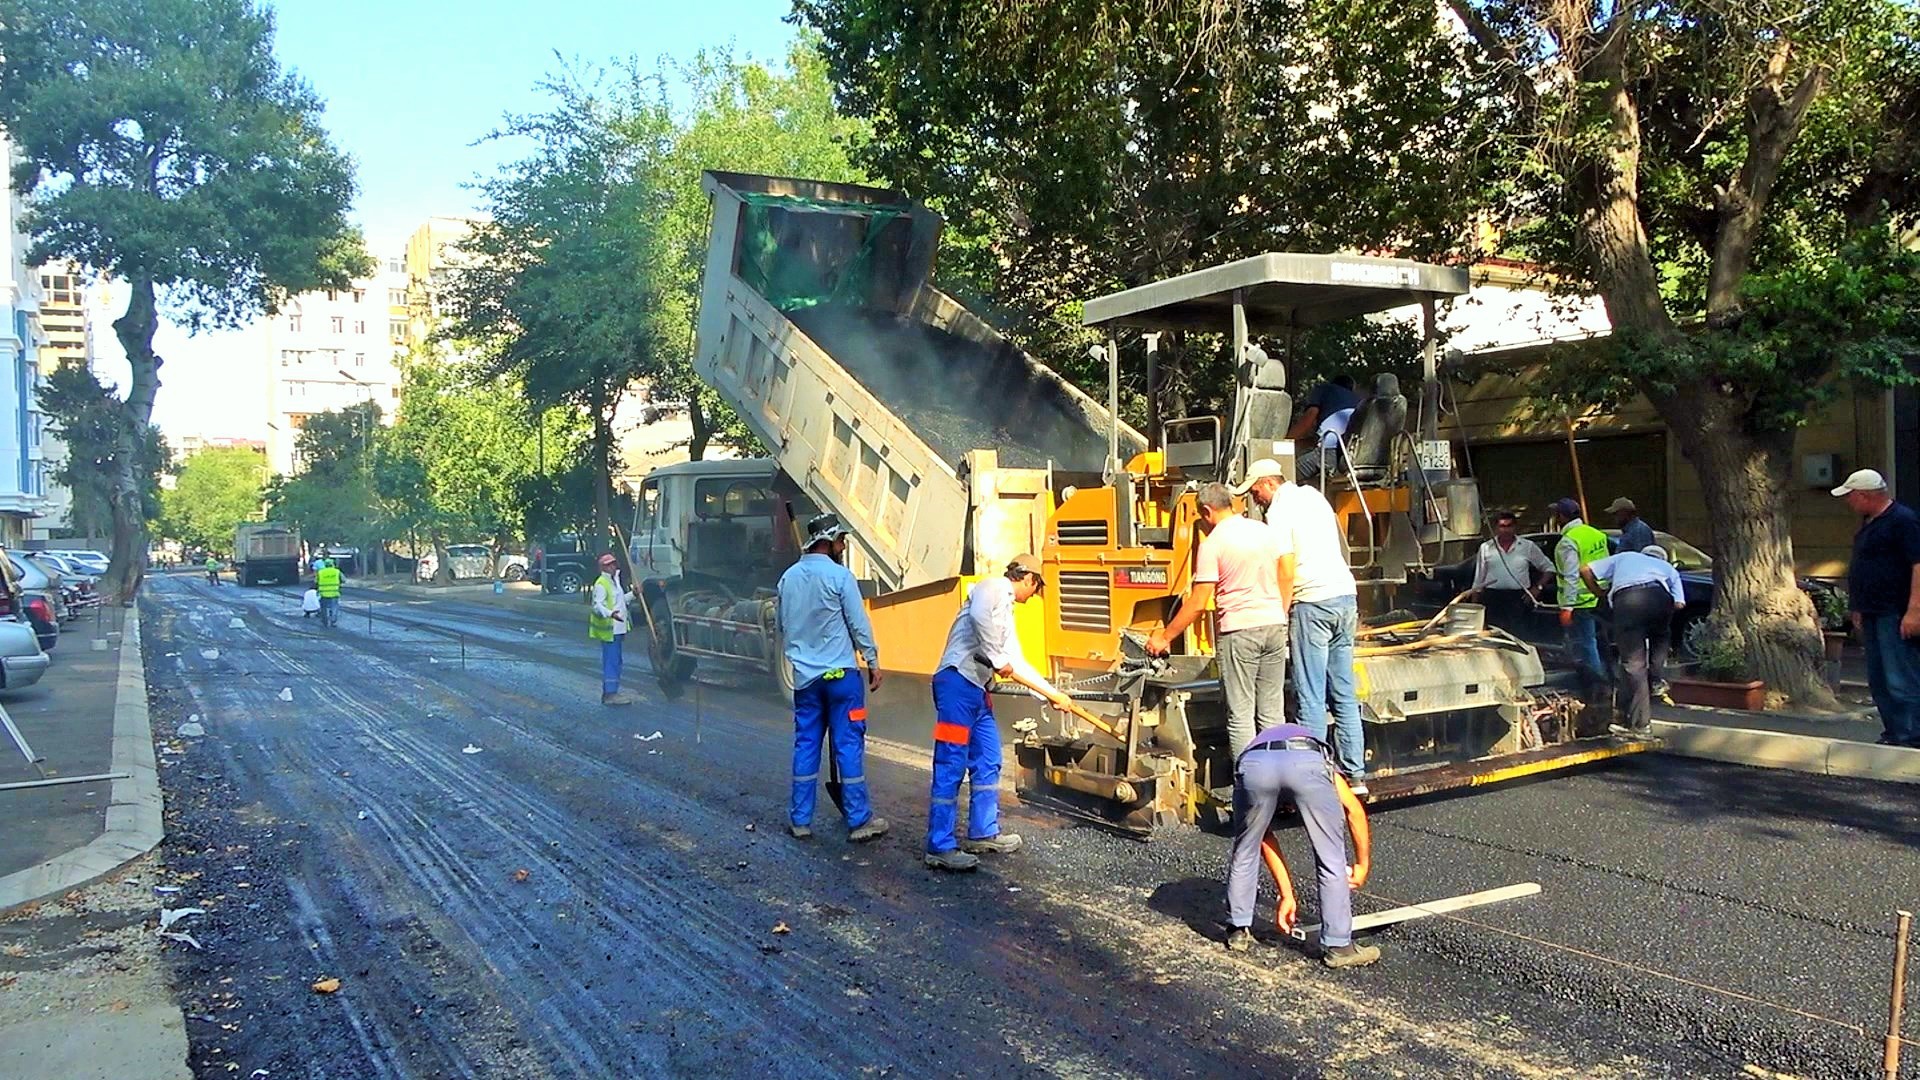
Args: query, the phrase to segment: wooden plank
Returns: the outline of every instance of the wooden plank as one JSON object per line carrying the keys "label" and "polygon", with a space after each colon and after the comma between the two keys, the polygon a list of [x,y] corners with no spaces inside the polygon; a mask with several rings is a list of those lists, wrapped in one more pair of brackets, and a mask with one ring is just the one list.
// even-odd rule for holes
{"label": "wooden plank", "polygon": [[[1353,927],[1355,933],[1378,929],[1382,927],[1538,894],[1542,887],[1536,882],[1525,882],[1498,888],[1400,907],[1355,917]],[[1296,928],[1292,936],[1302,939],[1320,929],[1319,923]]]}

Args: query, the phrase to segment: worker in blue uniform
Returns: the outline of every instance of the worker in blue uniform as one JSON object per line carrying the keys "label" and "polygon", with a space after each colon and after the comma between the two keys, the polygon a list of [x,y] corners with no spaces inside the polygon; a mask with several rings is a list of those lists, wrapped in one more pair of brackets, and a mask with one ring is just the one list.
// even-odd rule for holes
{"label": "worker in blue uniform", "polygon": [[[954,622],[931,688],[936,713],[926,864],[949,872],[975,869],[980,854],[1012,852],[1022,846],[1019,835],[1000,833],[998,819],[1001,743],[985,688],[996,675],[1014,680],[1061,709],[1071,705],[1071,699],[1050,684],[1023,657],[1015,623],[1013,604],[1029,601],[1045,587],[1039,558],[1025,553],[1010,562],[1003,575],[986,578],[974,585]],[[957,797],[963,780],[972,784],[966,840],[957,839]]]}
{"label": "worker in blue uniform", "polygon": [[[882,681],[873,629],[854,575],[842,562],[846,547],[846,530],[836,514],[818,514],[808,524],[807,550],[778,582],[778,614],[786,659],[793,671],[795,736],[788,830],[797,839],[811,838],[823,744],[831,731],[830,746],[840,774],[841,808],[850,827],[849,839],[857,843],[877,839],[888,831],[888,821],[872,813],[864,771],[865,691],[877,691]],[[864,689],[856,667],[856,651],[868,672]]]}
{"label": "worker in blue uniform", "polygon": [[[1304,726],[1284,722],[1259,732],[1235,762],[1234,815],[1237,830],[1229,865],[1228,890],[1230,930],[1226,945],[1235,952],[1252,947],[1251,925],[1261,859],[1274,876],[1279,895],[1276,920],[1282,930],[1291,930],[1297,906],[1288,870],[1267,834],[1282,804],[1291,804],[1298,810],[1312,845],[1316,864],[1321,925],[1320,939],[1323,963],[1334,968],[1363,966],[1379,960],[1379,948],[1353,942],[1351,892],[1364,884],[1370,872],[1370,831],[1364,808],[1329,759],[1329,748]],[[1349,863],[1348,840],[1351,835],[1354,857]]]}

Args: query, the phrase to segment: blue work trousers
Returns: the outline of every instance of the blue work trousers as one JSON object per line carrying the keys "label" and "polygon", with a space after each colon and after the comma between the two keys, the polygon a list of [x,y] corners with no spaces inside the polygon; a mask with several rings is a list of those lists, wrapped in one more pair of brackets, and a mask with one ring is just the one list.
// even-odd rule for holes
{"label": "blue work trousers", "polygon": [[322,624],[330,627],[339,625],[339,613],[340,597],[320,597]]}
{"label": "blue work trousers", "polygon": [[1344,812],[1325,758],[1316,750],[1254,750],[1242,755],[1236,765],[1234,792],[1236,831],[1228,872],[1229,923],[1236,928],[1251,928],[1262,862],[1260,849],[1281,804],[1290,803],[1297,808],[1310,838],[1316,860],[1322,946],[1341,947],[1352,941],[1352,915],[1347,832]]}
{"label": "blue work trousers", "polygon": [[956,834],[958,793],[963,780],[971,781],[968,839],[983,840],[998,837],[999,779],[1001,764],[1001,746],[996,723],[985,691],[948,666],[936,674],[931,683],[936,716],[927,851],[935,854],[954,850],[959,846]]}
{"label": "blue work trousers", "polygon": [[[1299,712],[1299,723],[1335,748],[1339,769],[1349,778],[1359,778],[1365,773],[1365,748],[1353,666],[1358,623],[1356,596],[1342,596],[1316,602],[1295,602],[1290,610],[1291,636],[1290,671]],[[1327,740],[1330,711],[1334,738]]]}
{"label": "blue work trousers", "polygon": [[1584,680],[1591,684],[1607,684],[1612,681],[1599,653],[1597,612],[1595,608],[1576,608],[1572,620],[1565,630],[1565,641],[1568,658],[1574,665]]}
{"label": "blue work trousers", "polygon": [[810,826],[814,816],[824,740],[829,736],[842,790],[842,810],[849,827],[858,828],[872,817],[863,765],[866,716],[863,687],[857,670],[850,669],[837,673],[831,671],[794,690],[795,736],[789,818],[793,825]]}
{"label": "blue work trousers", "polygon": [[620,692],[623,667],[623,651],[624,635],[616,635],[612,640],[601,643],[603,694],[610,695]]}
{"label": "blue work trousers", "polygon": [[1865,615],[1862,622],[1870,695],[1881,717],[1886,741],[1896,745],[1920,747],[1920,641],[1903,638],[1900,632],[1900,614]]}

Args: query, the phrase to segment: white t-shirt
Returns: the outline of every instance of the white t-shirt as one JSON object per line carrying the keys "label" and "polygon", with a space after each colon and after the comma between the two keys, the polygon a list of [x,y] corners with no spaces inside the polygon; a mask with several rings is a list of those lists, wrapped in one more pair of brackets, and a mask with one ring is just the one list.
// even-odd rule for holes
{"label": "white t-shirt", "polygon": [[1293,592],[1293,601],[1315,603],[1357,594],[1357,585],[1349,565],[1343,535],[1330,505],[1319,489],[1288,482],[1281,485],[1267,511],[1267,525],[1287,534],[1296,559]]}
{"label": "white t-shirt", "polygon": [[1235,515],[1215,526],[1201,541],[1196,558],[1194,583],[1215,583],[1215,605],[1220,633],[1286,624],[1287,618],[1278,587],[1278,559],[1288,552],[1288,538],[1246,517]]}

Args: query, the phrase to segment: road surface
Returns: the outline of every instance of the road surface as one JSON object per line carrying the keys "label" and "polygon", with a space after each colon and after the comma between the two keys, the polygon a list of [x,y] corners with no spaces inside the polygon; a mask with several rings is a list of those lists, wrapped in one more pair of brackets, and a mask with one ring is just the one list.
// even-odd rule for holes
{"label": "road surface", "polygon": [[[1908,789],[1648,756],[1606,770],[1376,812],[1375,876],[1360,901],[1366,910],[1534,880],[1539,896],[1381,932],[1382,966],[1336,974],[1277,942],[1243,955],[1222,949],[1224,839],[1186,830],[1146,845],[1003,800],[1028,848],[964,877],[922,867],[928,734],[876,715],[867,777],[893,833],[873,846],[850,846],[825,797],[810,843],[783,834],[791,719],[753,677],[723,676],[677,702],[658,695],[638,646],[629,650],[634,708],[603,709],[578,603],[504,609],[484,599],[416,600],[350,588],[344,624],[330,631],[300,617],[297,594],[174,575],[151,578],[141,613],[170,830],[164,856],[203,951],[170,947],[199,1077],[290,1077],[929,1076],[1877,1076],[1890,958],[1890,912],[1920,899],[1920,804]],[[1311,864],[1297,831],[1286,842],[1311,920]],[[173,737],[196,714],[207,735]]]}

